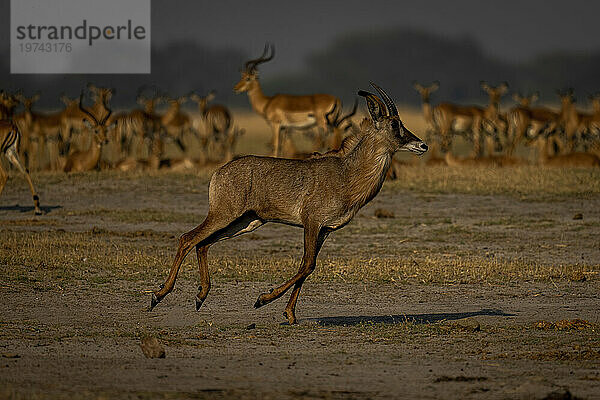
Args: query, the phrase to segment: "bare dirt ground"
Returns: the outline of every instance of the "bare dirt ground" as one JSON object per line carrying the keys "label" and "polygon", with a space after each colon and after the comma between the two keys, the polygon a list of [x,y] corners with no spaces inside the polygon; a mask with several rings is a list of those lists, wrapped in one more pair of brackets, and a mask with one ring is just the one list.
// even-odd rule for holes
{"label": "bare dirt ground", "polygon": [[[282,315],[287,296],[256,311],[252,306],[257,296],[295,273],[302,253],[302,230],[271,223],[253,233],[212,246],[209,256],[214,287],[199,313],[193,309],[199,275],[192,254],[185,262],[174,292],[149,313],[149,290],[156,289],[166,276],[180,234],[200,223],[207,210],[207,174],[137,174],[93,173],[79,175],[39,174],[35,177],[46,215],[34,217],[24,181],[13,175],[0,200],[0,398],[140,398],[395,398],[600,399],[600,213],[599,174],[549,172],[533,178],[537,183],[547,178],[547,191],[528,183],[503,186],[507,177],[520,173],[452,172],[444,168],[424,169],[412,166],[400,182],[387,182],[378,197],[361,211],[350,225],[332,234],[322,249],[315,274],[305,284],[297,307],[298,325],[289,327]],[[164,359],[145,359],[139,344],[142,337],[156,337],[167,351]],[[569,178],[574,190],[554,187]],[[582,182],[593,189],[577,189]]]}

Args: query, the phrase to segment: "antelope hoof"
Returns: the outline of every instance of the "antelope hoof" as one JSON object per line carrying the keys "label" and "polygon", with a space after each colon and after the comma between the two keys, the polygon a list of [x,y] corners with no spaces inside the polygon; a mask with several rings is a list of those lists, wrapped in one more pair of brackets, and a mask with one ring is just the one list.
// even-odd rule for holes
{"label": "antelope hoof", "polygon": [[161,301],[157,298],[155,293],[153,293],[152,296],[151,300],[151,304],[148,310],[148,311],[152,311],[155,306]]}
{"label": "antelope hoof", "polygon": [[203,300],[196,299],[195,304],[196,311],[199,311],[203,303]]}
{"label": "antelope hoof", "polygon": [[35,210],[34,215],[39,216],[43,214],[41,210]]}
{"label": "antelope hoof", "polygon": [[289,324],[292,325],[297,324],[297,320],[295,316],[294,312],[292,312],[287,310],[283,312],[283,316],[287,319]]}
{"label": "antelope hoof", "polygon": [[265,294],[261,294],[258,298],[254,305],[255,310],[256,309],[261,307],[268,303],[267,302],[264,298],[267,295]]}

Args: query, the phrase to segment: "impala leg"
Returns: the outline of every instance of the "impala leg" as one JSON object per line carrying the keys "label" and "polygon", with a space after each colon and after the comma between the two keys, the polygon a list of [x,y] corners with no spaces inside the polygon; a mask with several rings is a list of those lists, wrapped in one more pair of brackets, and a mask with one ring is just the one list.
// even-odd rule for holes
{"label": "impala leg", "polygon": [[[39,207],[39,197],[36,192],[32,181],[28,171],[24,168],[19,159],[16,150],[13,148],[9,148],[6,153],[8,159],[25,177],[29,186],[33,200],[34,206],[34,211],[35,215],[41,215],[42,213]],[[4,184],[0,188],[0,194],[4,185]]]}
{"label": "impala leg", "polygon": [[30,139],[29,143],[28,156],[28,166],[30,171],[36,171],[39,167],[39,137],[35,137]]}
{"label": "impala leg", "polygon": [[278,157],[280,156],[281,134],[281,125],[278,123],[273,123],[272,126],[274,133],[274,137],[273,146],[274,144],[273,155],[274,157]]}
{"label": "impala leg", "polygon": [[275,300],[280,297],[293,286],[299,284],[296,292],[290,308],[292,310],[291,317],[287,314],[288,309],[286,309],[286,315],[291,324],[296,322],[293,310],[303,282],[315,268],[316,257],[324,239],[320,239],[320,229],[317,227],[309,227],[305,225],[304,236],[304,253],[301,265],[297,274],[288,281],[268,293],[264,293],[259,296],[254,306],[256,309]]}

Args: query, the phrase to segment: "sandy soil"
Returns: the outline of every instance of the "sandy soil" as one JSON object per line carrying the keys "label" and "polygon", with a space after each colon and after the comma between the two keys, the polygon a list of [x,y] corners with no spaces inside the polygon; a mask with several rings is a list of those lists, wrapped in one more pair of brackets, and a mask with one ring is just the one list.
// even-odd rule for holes
{"label": "sandy soil", "polygon": [[[274,279],[259,281],[213,280],[213,289],[199,313],[193,310],[198,278],[194,270],[182,275],[175,291],[150,313],[146,311],[149,301],[146,289],[155,289],[164,278],[164,269],[149,273],[152,279],[122,280],[100,284],[78,279],[61,284],[21,282],[3,274],[0,290],[0,398],[487,398],[501,399],[600,398],[600,280],[591,272],[582,279],[514,280],[498,283],[344,282],[344,276],[331,280],[310,280],[304,285],[297,309],[299,324],[293,327],[282,322],[286,297],[255,311],[252,306],[258,295],[279,282]],[[425,257],[474,260],[491,258],[550,266],[557,264],[599,265],[600,259],[600,197],[532,201],[513,197],[454,194],[424,194],[398,191],[386,184],[381,194],[349,226],[331,235],[320,254],[320,261],[334,257],[383,258],[419,261]],[[155,179],[127,180],[127,190],[118,176],[93,175],[39,183],[46,215],[33,220],[24,183],[13,178],[0,198],[0,232],[39,232],[104,230],[107,239],[137,241],[145,246],[160,246],[169,254],[164,261],[166,269],[175,250],[176,237],[199,223],[206,212],[206,181],[167,175]],[[208,257],[300,257],[302,233],[296,228],[268,224],[253,234],[214,246]],[[145,359],[139,345],[144,336],[157,337],[167,351],[164,359]],[[135,217],[136,210],[171,213],[166,222]],[[156,232],[151,236],[128,239],[116,234],[137,231]],[[396,218],[383,219],[372,216],[378,207],[392,212]],[[17,254],[21,249],[2,247],[3,255]],[[584,219],[572,219],[579,212]]]}

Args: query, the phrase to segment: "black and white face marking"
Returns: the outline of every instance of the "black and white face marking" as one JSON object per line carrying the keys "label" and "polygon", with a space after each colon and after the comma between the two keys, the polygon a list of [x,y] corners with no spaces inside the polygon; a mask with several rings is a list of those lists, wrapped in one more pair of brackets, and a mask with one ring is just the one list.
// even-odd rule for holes
{"label": "black and white face marking", "polygon": [[391,127],[400,143],[399,151],[408,151],[413,152],[419,155],[423,154],[428,150],[428,146],[420,139],[417,137],[403,125],[402,121],[397,117],[393,116],[395,117],[391,117]]}

